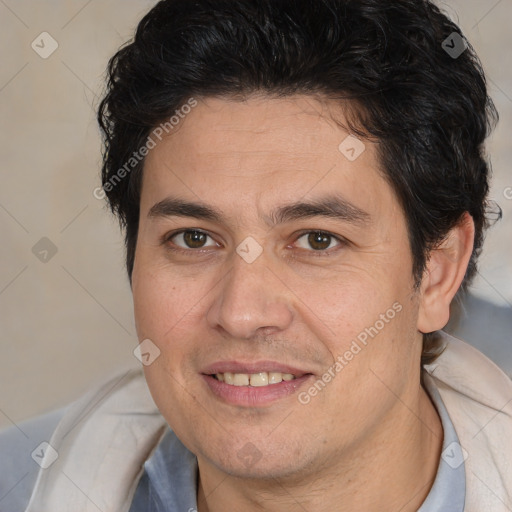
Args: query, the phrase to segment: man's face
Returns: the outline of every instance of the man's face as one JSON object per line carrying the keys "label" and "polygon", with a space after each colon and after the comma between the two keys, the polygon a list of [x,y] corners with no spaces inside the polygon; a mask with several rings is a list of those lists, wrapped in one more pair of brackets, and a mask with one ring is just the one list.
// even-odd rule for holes
{"label": "man's face", "polygon": [[[173,132],[162,140],[147,156],[144,170],[139,229],[132,283],[138,339],[150,339],[162,353],[144,369],[151,394],[167,422],[186,446],[197,455],[200,463],[239,476],[282,476],[314,472],[358,451],[371,439],[384,438],[419,387],[421,337],[416,328],[418,301],[413,292],[412,263],[404,215],[390,186],[379,174],[376,145],[364,140],[364,147],[332,120],[330,113],[343,122],[342,112],[333,103],[296,95],[287,99],[251,98],[245,102],[211,98],[199,102]],[[198,203],[216,211],[220,218],[207,217],[183,208],[178,216],[167,200]],[[306,208],[282,209],[300,203],[321,203],[329,199],[338,201],[337,216]]]}

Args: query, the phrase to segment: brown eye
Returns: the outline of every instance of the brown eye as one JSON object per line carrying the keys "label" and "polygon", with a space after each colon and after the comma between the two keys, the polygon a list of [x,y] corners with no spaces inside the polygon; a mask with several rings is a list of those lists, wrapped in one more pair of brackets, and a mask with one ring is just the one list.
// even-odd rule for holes
{"label": "brown eye", "polygon": [[205,244],[208,238],[211,238],[207,234],[201,231],[195,230],[187,230],[176,234],[172,236],[169,240],[171,240],[179,247],[186,249],[200,249],[206,247]]}
{"label": "brown eye", "polygon": [[312,233],[308,235],[308,242],[313,249],[318,250],[323,250],[328,248],[331,242],[331,236],[320,233]]}
{"label": "brown eye", "polygon": [[330,247],[333,241],[337,242],[339,246],[340,241],[335,237],[328,233],[317,231],[312,231],[304,234],[298,238],[297,242],[302,239],[306,239],[306,242],[299,243],[299,247],[306,249],[312,249],[315,251],[324,251]]}

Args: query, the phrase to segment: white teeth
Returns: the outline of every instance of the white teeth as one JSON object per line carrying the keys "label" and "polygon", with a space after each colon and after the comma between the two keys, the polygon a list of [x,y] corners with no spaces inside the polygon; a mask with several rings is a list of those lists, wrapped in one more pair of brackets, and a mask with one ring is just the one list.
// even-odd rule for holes
{"label": "white teeth", "polygon": [[267,386],[269,382],[269,377],[267,372],[259,372],[261,373],[251,374],[250,379],[250,385],[256,387],[258,387]]}
{"label": "white teeth", "polygon": [[236,373],[238,374],[234,374],[234,379],[233,384],[236,386],[248,386],[249,384],[249,375],[245,374],[240,374]]}
{"label": "white teeth", "polygon": [[263,387],[272,384],[276,384],[285,381],[290,381],[296,378],[292,374],[277,372],[261,372],[253,374],[232,373],[228,372],[224,373],[217,373],[215,376],[218,381],[231,385],[238,386],[242,386]]}
{"label": "white teeth", "polygon": [[269,372],[269,378],[268,380],[269,384],[274,384],[279,383],[283,380],[282,373],[278,372]]}
{"label": "white teeth", "polygon": [[234,374],[232,373],[227,372],[223,374],[224,376],[224,381],[225,383],[233,385],[234,383]]}

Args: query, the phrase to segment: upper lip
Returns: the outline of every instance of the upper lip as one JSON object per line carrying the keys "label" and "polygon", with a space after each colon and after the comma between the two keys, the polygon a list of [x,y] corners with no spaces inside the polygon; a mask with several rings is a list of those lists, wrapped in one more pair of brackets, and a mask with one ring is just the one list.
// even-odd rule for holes
{"label": "upper lip", "polygon": [[240,361],[218,361],[204,368],[201,373],[207,375],[211,375],[219,373],[231,373],[254,374],[262,372],[278,372],[291,374],[297,377],[312,373],[289,365],[274,361],[238,362]]}

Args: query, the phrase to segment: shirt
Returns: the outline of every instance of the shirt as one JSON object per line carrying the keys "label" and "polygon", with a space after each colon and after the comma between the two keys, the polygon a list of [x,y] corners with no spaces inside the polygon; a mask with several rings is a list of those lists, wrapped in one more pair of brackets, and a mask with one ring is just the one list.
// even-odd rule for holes
{"label": "shirt", "polygon": [[[184,446],[171,429],[168,429],[152,456],[145,462],[144,471],[136,490],[130,512],[197,512],[197,458]],[[437,390],[426,380],[425,387],[440,417],[444,433],[441,456],[433,486],[418,512],[464,512],[466,485],[465,480],[464,453],[460,446],[457,434],[443,402]]]}

